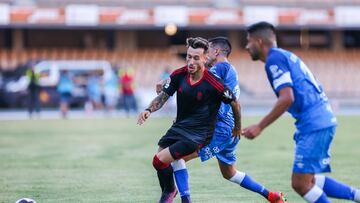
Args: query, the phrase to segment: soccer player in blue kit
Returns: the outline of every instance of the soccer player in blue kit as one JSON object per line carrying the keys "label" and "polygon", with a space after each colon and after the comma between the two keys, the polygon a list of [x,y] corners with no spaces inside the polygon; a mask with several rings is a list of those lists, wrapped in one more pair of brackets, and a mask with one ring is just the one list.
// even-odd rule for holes
{"label": "soccer player in blue kit", "polygon": [[243,129],[242,134],[248,138],[253,139],[260,135],[263,130],[287,111],[296,119],[295,125],[297,130],[294,135],[295,145],[295,153],[292,176],[292,188],[309,203],[326,203],[330,202],[329,198],[345,199],[360,202],[360,191],[336,180],[328,176],[321,175],[320,173],[331,172],[330,165],[330,146],[334,137],[337,123],[336,119],[330,107],[328,99],[321,86],[310,71],[303,61],[294,54],[281,48],[277,48],[275,29],[272,24],[265,22],[259,22],[248,27],[247,32],[247,49],[253,60],[260,60],[265,63],[265,70],[270,84],[278,99],[271,111],[258,123]]}
{"label": "soccer player in blue kit", "polygon": [[138,124],[143,124],[149,117],[151,113],[161,108],[171,95],[177,92],[177,116],[175,121],[171,127],[163,137],[158,141],[159,149],[153,159],[153,166],[156,169],[162,193],[159,203],[171,203],[177,192],[175,186],[173,175],[173,170],[171,163],[176,160],[193,153],[206,144],[211,140],[215,126],[217,113],[222,102],[228,103],[233,111],[234,127],[232,130],[232,136],[239,138],[241,131],[241,122],[240,105],[233,93],[221,81],[218,77],[206,69],[205,64],[209,45],[207,39],[199,38],[187,38],[187,52],[186,61],[187,65],[174,71],[170,76],[171,82],[166,85],[161,93],[154,99],[146,110],[140,113],[138,120]]}
{"label": "soccer player in blue kit", "polygon": [[[214,135],[209,145],[205,146],[194,153],[182,159],[176,160],[172,164],[177,185],[181,197],[182,203],[186,203],[191,202],[190,195],[190,191],[188,183],[188,174],[185,162],[197,157],[200,157],[201,161],[205,161],[215,156],[217,158],[220,170],[224,178],[249,190],[258,193],[270,202],[277,203],[287,202],[286,201],[283,193],[274,192],[270,191],[243,172],[236,170],[236,154],[235,152],[239,139],[235,139],[232,135],[232,129],[234,125],[233,115],[230,105],[222,103],[218,113]],[[218,37],[209,39],[209,49],[207,66],[212,66],[209,70],[221,78],[226,86],[230,88],[237,99],[239,99],[240,91],[237,73],[234,67],[229,62],[227,59],[231,52],[231,45],[227,38],[223,37]],[[159,82],[160,86],[157,86],[157,92],[159,93],[162,85]]]}

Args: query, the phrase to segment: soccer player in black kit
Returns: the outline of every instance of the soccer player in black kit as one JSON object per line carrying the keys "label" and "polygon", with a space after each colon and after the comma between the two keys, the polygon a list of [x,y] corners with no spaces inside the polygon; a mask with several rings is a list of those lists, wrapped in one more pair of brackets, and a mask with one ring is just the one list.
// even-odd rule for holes
{"label": "soccer player in black kit", "polygon": [[215,125],[217,113],[222,102],[230,104],[233,111],[235,126],[233,130],[233,136],[239,137],[241,133],[241,120],[240,105],[230,90],[224,86],[220,79],[206,69],[205,64],[207,60],[207,53],[209,46],[208,41],[202,38],[187,38],[187,52],[186,61],[187,65],[174,71],[170,77],[170,83],[164,86],[163,91],[154,99],[146,110],[140,113],[138,120],[139,125],[144,123],[151,113],[160,109],[170,96],[177,92],[177,116],[175,122],[163,137],[158,142],[159,148],[153,159],[153,165],[157,172],[162,193],[159,203],[171,203],[177,192],[174,182],[171,162],[193,153],[201,147],[207,144],[211,139]]}

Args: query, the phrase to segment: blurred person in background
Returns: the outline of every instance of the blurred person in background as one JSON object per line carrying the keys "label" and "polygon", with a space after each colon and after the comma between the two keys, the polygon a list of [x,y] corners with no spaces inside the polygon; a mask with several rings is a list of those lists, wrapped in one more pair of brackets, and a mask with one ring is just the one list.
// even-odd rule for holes
{"label": "blurred person in background", "polygon": [[73,88],[74,88],[73,80],[72,79],[69,72],[65,70],[66,71],[62,71],[60,77],[59,82],[57,88],[57,90],[60,96],[60,109],[62,118],[67,118],[68,113],[69,109],[69,104],[71,100]]}
{"label": "blurred person in background", "polygon": [[29,117],[32,118],[34,110],[35,110],[38,116],[40,116],[41,104],[40,98],[39,96],[41,89],[40,82],[40,73],[37,73],[35,70],[35,62],[30,62],[29,65],[30,66],[26,72],[26,75],[29,81],[28,90],[28,107]]}
{"label": "blurred person in background", "polygon": [[108,114],[111,115],[117,103],[119,97],[119,93],[118,88],[119,90],[118,84],[118,80],[117,76],[114,71],[110,71],[105,75],[104,80],[104,87],[105,107]]}
{"label": "blurred person in background", "polygon": [[171,73],[170,66],[166,66],[163,71],[160,77],[160,80],[167,80],[169,78]]}
{"label": "blurred person in background", "polygon": [[102,78],[101,78],[103,73],[100,71],[95,70],[91,72],[87,80],[87,92],[90,103],[92,106],[91,108],[94,110],[100,109],[103,107],[102,102]]}
{"label": "blurred person in background", "polygon": [[337,120],[333,113],[327,97],[323,89],[305,63],[298,57],[294,54],[288,51],[277,47],[276,34],[275,28],[272,24],[265,22],[259,22],[248,27],[247,32],[247,43],[246,47],[253,61],[259,60],[265,63],[265,69],[268,79],[273,90],[277,97],[277,100],[271,111],[256,124],[243,129],[242,134],[249,139],[253,139],[260,135],[262,131],[276,120],[287,111],[296,119],[295,125],[297,130],[294,135],[295,145],[295,154],[292,172],[292,188],[309,203],[330,203],[329,197],[350,200],[360,203],[360,190],[349,186],[321,173],[327,173],[331,172],[330,163],[330,147],[335,135]]}
{"label": "blurred person in background", "polygon": [[129,116],[131,111],[136,112],[137,112],[137,102],[135,97],[135,93],[134,70],[131,68],[125,68],[125,70],[120,70],[120,79],[119,77],[120,83],[121,92],[124,108],[125,110],[127,115]]}

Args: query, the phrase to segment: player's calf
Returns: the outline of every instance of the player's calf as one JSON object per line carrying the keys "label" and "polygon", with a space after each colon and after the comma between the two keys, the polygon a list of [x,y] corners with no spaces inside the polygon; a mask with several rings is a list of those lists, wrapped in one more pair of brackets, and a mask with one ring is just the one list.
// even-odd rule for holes
{"label": "player's calf", "polygon": [[191,203],[190,194],[190,190],[188,182],[188,170],[187,172],[185,161],[182,159],[177,160],[173,161],[171,165],[172,165],[177,186],[181,197],[182,203]]}
{"label": "player's calf", "polygon": [[173,203],[173,199],[176,197],[177,193],[176,187],[175,190],[171,192],[162,192],[161,199],[160,197],[159,203]]}
{"label": "player's calf", "polygon": [[157,171],[158,176],[160,185],[163,192],[168,193],[175,191],[175,185],[173,177],[173,170],[170,164],[165,163],[160,160],[156,154],[153,159],[153,163],[152,163],[154,167]]}

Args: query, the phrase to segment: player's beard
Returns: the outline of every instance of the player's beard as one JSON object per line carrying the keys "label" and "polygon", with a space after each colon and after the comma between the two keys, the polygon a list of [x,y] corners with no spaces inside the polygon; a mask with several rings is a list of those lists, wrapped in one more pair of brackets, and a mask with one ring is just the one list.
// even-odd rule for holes
{"label": "player's beard", "polygon": [[260,55],[258,51],[257,50],[253,50],[253,51],[249,49],[248,51],[253,61],[259,60],[260,59]]}
{"label": "player's beard", "polygon": [[206,61],[205,66],[207,68],[211,68],[213,65],[214,67],[215,59],[212,59],[210,58]]}

